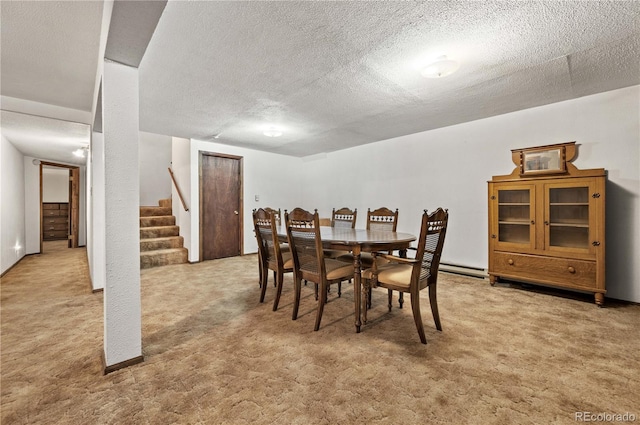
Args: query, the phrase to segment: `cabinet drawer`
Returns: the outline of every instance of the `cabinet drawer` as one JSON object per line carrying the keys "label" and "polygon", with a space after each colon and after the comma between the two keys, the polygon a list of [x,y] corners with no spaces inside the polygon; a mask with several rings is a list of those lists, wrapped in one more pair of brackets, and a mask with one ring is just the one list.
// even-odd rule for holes
{"label": "cabinet drawer", "polygon": [[44,203],[43,202],[42,206],[44,210],[54,209],[55,210],[59,209],[59,204],[55,203],[50,204]]}
{"label": "cabinet drawer", "polygon": [[67,210],[62,210],[44,209],[43,212],[43,216],[47,217],[50,216],[67,216]]}
{"label": "cabinet drawer", "polygon": [[574,260],[572,259],[494,252],[494,270],[491,272],[499,275],[503,274],[516,277],[520,277],[544,283],[553,283],[561,285],[575,285],[583,287],[596,287],[596,263],[592,261]]}
{"label": "cabinet drawer", "polygon": [[68,229],[68,227],[66,223],[62,223],[60,224],[45,224],[44,227],[44,231],[46,232],[54,230],[62,230],[66,232]]}
{"label": "cabinet drawer", "polygon": [[45,229],[43,233],[43,239],[67,239],[69,233],[65,230],[49,230]]}
{"label": "cabinet drawer", "polygon": [[54,224],[65,224],[65,226],[68,222],[68,218],[65,216],[51,216],[47,217],[44,217],[43,220],[44,227]]}

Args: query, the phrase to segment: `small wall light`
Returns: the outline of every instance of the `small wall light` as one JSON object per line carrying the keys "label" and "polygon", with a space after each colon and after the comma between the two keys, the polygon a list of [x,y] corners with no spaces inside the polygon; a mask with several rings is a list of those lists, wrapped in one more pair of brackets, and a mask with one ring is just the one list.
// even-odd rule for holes
{"label": "small wall light", "polygon": [[88,147],[82,147],[84,148],[79,148],[74,151],[73,150],[73,155],[80,158],[84,158],[85,156],[85,154],[88,149]]}

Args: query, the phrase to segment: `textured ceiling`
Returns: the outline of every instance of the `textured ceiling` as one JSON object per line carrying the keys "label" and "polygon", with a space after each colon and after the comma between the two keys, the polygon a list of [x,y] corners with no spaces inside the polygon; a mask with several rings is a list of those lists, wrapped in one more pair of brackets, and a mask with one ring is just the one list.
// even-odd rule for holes
{"label": "textured ceiling", "polygon": [[91,112],[99,56],[98,53],[103,3],[98,1],[81,2],[59,1],[1,1],[0,5],[1,21],[1,95]]}
{"label": "textured ceiling", "polygon": [[[336,150],[640,83],[640,2],[257,2],[168,2],[140,67],[141,127],[146,131],[207,140],[219,134],[218,142],[300,156]],[[420,75],[420,65],[444,53],[462,63],[459,71],[445,79],[427,79]],[[263,136],[261,128],[269,123],[281,126],[285,133],[276,139]]]}
{"label": "textured ceiling", "polygon": [[9,140],[25,155],[40,159],[57,161],[65,163],[82,165],[86,164],[86,158],[75,157],[72,152],[81,147],[88,147],[90,138],[90,126],[86,124],[75,123],[5,111],[0,111],[0,120],[2,127],[2,135]]}
{"label": "textured ceiling", "polygon": [[[106,51],[123,58],[144,56],[140,64],[140,125],[142,131],[205,140],[219,134],[218,142],[298,156],[312,155],[619,88],[640,83],[640,2],[475,1],[283,2],[168,1],[145,52],[143,47],[160,9],[149,2],[138,2],[131,10],[116,2]],[[88,111],[93,103],[103,2],[50,2],[2,1],[2,95]],[[420,74],[420,66],[444,53],[462,63],[459,72],[442,79],[424,79]],[[264,125],[281,125],[285,134],[273,139],[262,135]],[[147,14],[137,32],[120,23]]]}

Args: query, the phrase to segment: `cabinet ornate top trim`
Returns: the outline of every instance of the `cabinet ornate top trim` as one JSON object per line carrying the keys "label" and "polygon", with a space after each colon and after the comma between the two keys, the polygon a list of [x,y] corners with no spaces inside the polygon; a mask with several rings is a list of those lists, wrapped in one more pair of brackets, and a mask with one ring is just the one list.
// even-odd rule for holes
{"label": "cabinet ornate top trim", "polygon": [[510,175],[493,176],[491,181],[520,181],[544,178],[560,178],[583,177],[606,176],[606,172],[603,168],[597,169],[589,169],[581,170],[571,163],[577,156],[577,146],[575,141],[570,142],[525,148],[512,149],[512,160],[516,167]]}

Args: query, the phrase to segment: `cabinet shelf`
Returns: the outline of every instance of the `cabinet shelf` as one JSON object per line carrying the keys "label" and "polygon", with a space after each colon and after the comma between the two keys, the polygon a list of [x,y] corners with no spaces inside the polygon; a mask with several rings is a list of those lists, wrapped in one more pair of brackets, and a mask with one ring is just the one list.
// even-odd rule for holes
{"label": "cabinet shelf", "polygon": [[549,203],[550,206],[589,206],[589,203],[575,202],[557,202],[553,203]]}
{"label": "cabinet shelf", "polygon": [[588,222],[587,224],[579,223],[561,223],[557,222],[555,223],[549,223],[549,226],[556,227],[563,227],[582,228],[589,228]]}
{"label": "cabinet shelf", "polygon": [[530,225],[530,221],[522,220],[512,220],[504,221],[502,220],[498,222],[499,224],[516,225]]}
{"label": "cabinet shelf", "polygon": [[530,206],[530,203],[516,202],[502,202],[497,204],[500,206]]}

